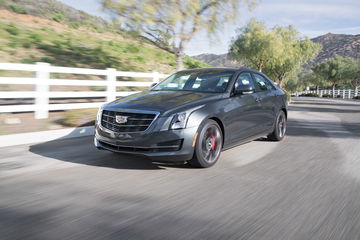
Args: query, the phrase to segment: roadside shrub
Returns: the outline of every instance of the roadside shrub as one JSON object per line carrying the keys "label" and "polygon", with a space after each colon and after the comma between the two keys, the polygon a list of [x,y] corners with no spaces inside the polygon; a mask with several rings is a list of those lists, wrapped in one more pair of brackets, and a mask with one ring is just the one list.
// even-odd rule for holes
{"label": "roadside shrub", "polygon": [[354,96],[353,99],[355,99],[360,100],[360,96]]}
{"label": "roadside shrub", "polygon": [[9,25],[5,27],[5,30],[12,35],[18,35],[20,34],[20,30],[15,26],[13,25]]}
{"label": "roadside shrub", "polygon": [[100,27],[93,24],[89,24],[89,28],[91,28],[95,30],[96,32],[100,33],[104,33],[105,32],[103,28]]}
{"label": "roadside shrub", "polygon": [[8,46],[12,48],[16,48],[17,46],[17,42],[15,41],[11,41],[13,42],[8,43]]}
{"label": "roadside shrub", "polygon": [[333,96],[329,94],[323,94],[322,97],[325,98],[331,98]]}
{"label": "roadside shrub", "polygon": [[70,28],[77,29],[81,26],[80,23],[76,22],[70,22],[69,25]]}
{"label": "roadside shrub", "polygon": [[32,64],[36,62],[36,59],[30,58],[32,59],[29,58],[25,58],[27,59],[21,59],[20,62],[24,64]]}
{"label": "roadside shrub", "polygon": [[336,98],[343,98],[343,96],[341,95],[336,95]]}
{"label": "roadside shrub", "polygon": [[172,61],[167,63],[169,66],[174,67],[176,66],[176,62]]}
{"label": "roadside shrub", "polygon": [[308,93],[306,94],[302,94],[299,96],[304,97],[319,97],[319,94],[313,93]]}
{"label": "roadside shrub", "polygon": [[136,62],[141,64],[145,63],[145,59],[144,58],[140,56],[136,56],[134,59]]}
{"label": "roadside shrub", "polygon": [[59,121],[58,123],[62,124],[64,126],[74,127],[83,126],[89,126],[94,125],[98,109],[91,108],[93,109],[84,109],[72,110],[68,111],[64,114],[64,118]]}
{"label": "roadside shrub", "polygon": [[43,40],[43,36],[39,34],[35,33],[30,33],[29,36],[32,41],[30,42],[39,43]]}
{"label": "roadside shrub", "polygon": [[51,57],[46,56],[42,57],[37,61],[49,63],[52,64],[56,64],[56,62],[54,58],[52,57]]}
{"label": "roadside shrub", "polygon": [[11,55],[16,55],[17,53],[17,51],[15,50],[11,50],[7,52]]}
{"label": "roadside shrub", "polygon": [[11,5],[9,6],[10,10],[11,10],[16,13],[21,14],[27,14],[27,10],[24,8],[20,6],[16,5]]}
{"label": "roadside shrub", "polygon": [[132,44],[128,44],[130,45],[127,45],[124,49],[125,52],[134,53],[138,53],[140,51],[138,47]]}
{"label": "roadside shrub", "polygon": [[31,46],[32,45],[28,42],[26,42],[21,45],[25,48],[30,48]]}
{"label": "roadside shrub", "polygon": [[53,17],[52,16],[52,20],[53,20],[60,23],[62,20],[62,16],[61,15],[57,15]]}

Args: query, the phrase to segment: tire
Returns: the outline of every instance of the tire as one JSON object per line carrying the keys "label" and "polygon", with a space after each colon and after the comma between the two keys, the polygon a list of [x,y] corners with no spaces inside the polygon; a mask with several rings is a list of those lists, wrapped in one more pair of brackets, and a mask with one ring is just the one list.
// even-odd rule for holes
{"label": "tire", "polygon": [[275,141],[280,141],[285,137],[286,131],[287,121],[285,113],[282,109],[277,116],[275,123],[274,130],[271,134],[268,135],[268,140]]}
{"label": "tire", "polygon": [[210,119],[205,122],[203,126],[199,132],[198,138],[197,138],[193,157],[189,164],[192,166],[202,168],[207,168],[213,166],[218,160],[222,149],[223,141],[223,135],[221,129],[216,121]]}

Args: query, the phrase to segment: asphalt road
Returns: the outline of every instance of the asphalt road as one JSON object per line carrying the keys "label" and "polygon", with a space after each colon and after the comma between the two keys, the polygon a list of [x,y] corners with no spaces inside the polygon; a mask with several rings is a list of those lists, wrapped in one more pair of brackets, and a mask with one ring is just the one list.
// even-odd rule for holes
{"label": "asphalt road", "polygon": [[93,146],[91,137],[55,141],[40,144],[0,148],[0,239],[194,239],[300,239],[344,239],[355,240],[360,238],[360,103],[298,98],[290,105],[288,134],[284,141],[279,143],[259,140],[223,152],[219,162],[210,169],[192,169],[188,167],[154,164],[140,157],[132,157],[96,150]]}

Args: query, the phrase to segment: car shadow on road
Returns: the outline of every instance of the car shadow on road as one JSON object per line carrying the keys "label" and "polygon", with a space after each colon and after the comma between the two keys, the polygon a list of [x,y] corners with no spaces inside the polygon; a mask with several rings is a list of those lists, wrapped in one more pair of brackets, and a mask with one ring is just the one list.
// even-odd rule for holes
{"label": "car shadow on road", "polygon": [[[42,143],[34,144],[29,147],[29,151],[33,153],[44,157],[72,163],[119,169],[136,170],[165,170],[169,168],[191,168],[191,166],[183,164],[158,163],[152,161],[144,156],[130,155],[115,153],[103,150],[99,150],[94,147],[93,140],[93,136],[88,136],[84,137],[63,139],[59,139]],[[339,122],[319,121],[301,121],[289,118],[287,136],[304,137],[313,137],[328,138],[329,134],[334,138],[354,138],[359,139],[359,137],[353,134],[356,132],[349,133],[349,129],[353,129],[358,127],[357,125],[345,124],[339,124]],[[260,138],[255,141],[269,141],[265,138]]]}
{"label": "car shadow on road", "polygon": [[145,156],[129,155],[114,153],[104,150],[98,150],[93,143],[93,136],[86,136],[84,137],[66,139],[59,139],[42,143],[34,144],[29,147],[29,151],[35,154],[45,157],[72,163],[119,169],[138,170],[164,170],[167,168],[189,168],[189,166],[182,164],[160,163],[153,162]]}

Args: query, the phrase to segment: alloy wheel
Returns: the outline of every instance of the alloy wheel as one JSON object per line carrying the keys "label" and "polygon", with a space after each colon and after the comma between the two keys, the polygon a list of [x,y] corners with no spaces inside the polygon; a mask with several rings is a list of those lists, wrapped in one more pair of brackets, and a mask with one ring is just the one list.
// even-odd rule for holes
{"label": "alloy wheel", "polygon": [[210,125],[206,130],[203,137],[201,145],[201,152],[203,156],[203,159],[209,163],[216,161],[221,151],[222,139],[221,135],[220,130],[216,125]]}
{"label": "alloy wheel", "polygon": [[280,138],[283,138],[285,134],[286,130],[286,118],[284,114],[280,114],[278,121],[278,134]]}

